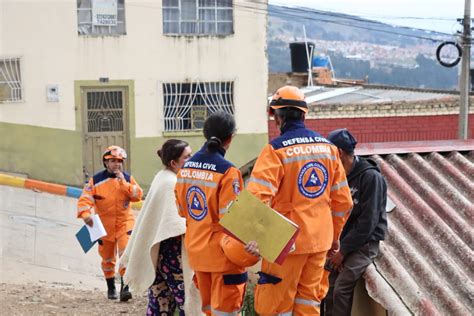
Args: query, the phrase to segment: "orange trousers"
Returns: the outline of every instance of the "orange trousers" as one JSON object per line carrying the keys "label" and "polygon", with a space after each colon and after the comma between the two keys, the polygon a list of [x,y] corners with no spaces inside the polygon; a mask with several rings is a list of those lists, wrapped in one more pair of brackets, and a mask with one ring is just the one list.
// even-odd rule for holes
{"label": "orange trousers", "polygon": [[[118,249],[118,253],[119,259],[124,252],[130,237],[131,236],[127,233],[118,238],[115,242],[107,241],[104,240],[99,243],[99,253],[102,259],[101,265],[104,275],[106,279],[115,277],[115,267],[116,263],[117,251]],[[119,272],[122,277],[125,273],[125,269],[124,265],[119,267]]]}
{"label": "orange trousers", "polygon": [[261,277],[255,289],[255,310],[260,315],[273,315],[277,314],[286,315],[320,315],[320,301],[319,297],[320,289],[320,283],[323,276],[324,266],[326,255],[326,251],[317,253],[289,255],[285,260],[283,266],[263,260],[262,265],[262,272],[282,280],[275,284],[270,283],[260,284],[263,282]]}
{"label": "orange trousers", "polygon": [[195,271],[194,280],[201,295],[202,305],[202,311],[208,315],[234,315],[241,310],[245,293],[246,279],[245,269],[236,269],[231,271],[221,272],[205,272]]}

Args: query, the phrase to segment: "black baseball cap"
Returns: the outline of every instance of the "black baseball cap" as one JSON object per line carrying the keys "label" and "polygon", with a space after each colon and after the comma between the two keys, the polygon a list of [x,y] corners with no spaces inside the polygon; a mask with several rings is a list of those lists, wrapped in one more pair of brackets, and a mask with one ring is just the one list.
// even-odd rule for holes
{"label": "black baseball cap", "polygon": [[327,139],[331,142],[336,146],[346,152],[350,153],[354,152],[355,146],[356,148],[357,141],[353,135],[345,128],[341,129],[338,129],[330,132],[328,135]]}

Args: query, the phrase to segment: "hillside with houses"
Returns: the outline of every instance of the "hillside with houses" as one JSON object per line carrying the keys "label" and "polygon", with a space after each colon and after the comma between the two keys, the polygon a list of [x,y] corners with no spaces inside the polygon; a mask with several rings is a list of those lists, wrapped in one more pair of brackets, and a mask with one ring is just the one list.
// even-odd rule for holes
{"label": "hillside with houses", "polygon": [[457,67],[451,68],[445,68],[436,61],[436,50],[439,44],[446,40],[453,40],[453,36],[437,32],[394,26],[349,15],[308,9],[279,7],[270,5],[269,10],[267,41],[268,40],[269,69],[270,73],[291,71],[291,64],[289,43],[304,40],[304,25],[307,40],[315,44],[315,56],[330,56],[336,77],[341,78],[364,79],[368,76],[369,83],[389,85],[396,85],[417,88],[427,88],[453,90],[457,88]]}

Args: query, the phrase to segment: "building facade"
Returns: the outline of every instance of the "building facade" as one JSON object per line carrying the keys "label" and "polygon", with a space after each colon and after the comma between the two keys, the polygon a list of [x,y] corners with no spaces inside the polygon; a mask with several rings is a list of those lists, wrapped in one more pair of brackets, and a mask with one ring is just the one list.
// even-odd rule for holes
{"label": "building facade", "polygon": [[267,1],[227,0],[99,0],[24,1],[2,0],[1,5],[0,78],[0,151],[0,170],[24,174],[32,178],[72,185],[81,185],[87,177],[102,168],[101,153],[108,145],[116,144],[125,147],[129,155],[126,167],[146,188],[160,166],[155,151],[167,138],[180,138],[189,142],[196,151],[203,143],[202,126],[206,116],[215,111],[222,110],[236,115],[238,131],[227,157],[238,166],[255,157],[267,141],[267,119],[265,111],[267,84],[266,31],[267,13]]}

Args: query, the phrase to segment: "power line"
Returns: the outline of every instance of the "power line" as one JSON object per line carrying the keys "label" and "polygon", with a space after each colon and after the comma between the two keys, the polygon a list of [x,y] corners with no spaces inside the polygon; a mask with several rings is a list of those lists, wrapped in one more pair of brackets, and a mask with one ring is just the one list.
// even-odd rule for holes
{"label": "power line", "polygon": [[[246,5],[233,3],[235,7],[240,7],[248,12],[270,14],[278,15],[282,17],[295,18],[300,18],[311,21],[319,21],[339,25],[363,29],[385,33],[406,37],[413,38],[435,42],[443,42],[444,40],[421,36],[411,35],[398,32],[367,27],[364,26],[324,19],[311,17],[307,16],[307,14],[316,14],[325,15],[342,19],[350,20],[364,23],[380,25],[381,26],[389,27],[389,25],[376,21],[364,19],[356,16],[351,16],[349,15],[316,10],[298,7],[276,6],[268,6],[268,10],[258,8]],[[282,9],[287,9],[303,13],[306,15],[301,15],[288,13],[278,12],[277,11]],[[397,26],[397,28],[405,29],[411,31],[413,28],[401,26]],[[451,34],[436,32],[441,35],[451,36]]]}
{"label": "power line", "polygon": [[[271,13],[276,14],[282,17],[286,17],[290,18],[293,17],[297,17],[308,20],[315,21],[319,21],[344,26],[362,29],[374,31],[396,35],[411,38],[417,38],[415,39],[425,40],[433,42],[440,42],[444,41],[440,39],[436,39],[429,37],[419,36],[415,35],[411,35],[393,31],[380,29],[369,27],[348,23],[332,21],[332,20],[321,19],[306,17],[308,16],[294,15],[277,12],[273,12]],[[345,19],[352,20],[359,22],[370,23],[381,25],[387,25],[380,22],[367,20],[358,18],[341,17],[340,15],[327,13],[321,15],[326,15]],[[396,27],[399,28],[406,29],[411,31],[411,28],[407,27]],[[438,33],[441,35],[450,35],[443,33]]]}
{"label": "power line", "polygon": [[[351,20],[368,24],[374,24],[387,27],[391,27],[388,24],[377,21],[365,19],[357,16],[353,16],[341,13],[337,13],[322,11],[317,11],[311,9],[307,10],[303,8],[296,8],[280,6],[283,8],[286,8],[292,10],[299,11],[305,13],[311,13],[329,16],[341,19]],[[353,27],[364,28],[363,26],[358,25],[350,24],[327,20],[311,18],[307,18],[312,20],[316,20]],[[373,30],[383,32],[388,32],[403,36],[418,38],[420,38],[419,36],[411,35],[395,32],[377,29],[370,29]],[[397,26],[397,28],[406,29],[411,31],[414,28],[403,26]],[[427,37],[421,37],[421,39],[436,41],[440,41],[440,40]],[[445,35],[450,36],[451,34],[444,33],[440,32],[435,32],[441,35]],[[272,13],[271,9],[269,9],[269,13]],[[300,16],[298,17],[306,18],[305,16]]]}
{"label": "power line", "polygon": [[[297,18],[312,21],[316,21],[334,24],[347,27],[356,28],[395,35],[410,38],[435,42],[442,42],[445,40],[428,37],[413,35],[387,30],[380,29],[354,24],[344,22],[312,17],[308,16],[308,14],[317,14],[325,16],[335,17],[335,18],[370,24],[374,24],[386,27],[390,27],[391,26],[381,22],[365,19],[355,16],[324,11],[319,11],[298,7],[294,7],[267,5],[263,2],[261,8],[258,7],[259,3],[254,3],[253,5],[249,5],[238,3],[233,3],[233,7],[242,11],[258,14],[269,15],[273,14],[275,16],[290,18]],[[162,10],[164,8],[159,5],[154,6],[137,4],[133,3],[128,3],[127,6],[143,7]],[[301,15],[287,12],[280,12],[285,9],[303,13],[305,15]],[[397,26],[397,28],[405,29],[411,31],[413,31],[411,27]],[[451,36],[451,34],[436,32],[441,35]]]}

